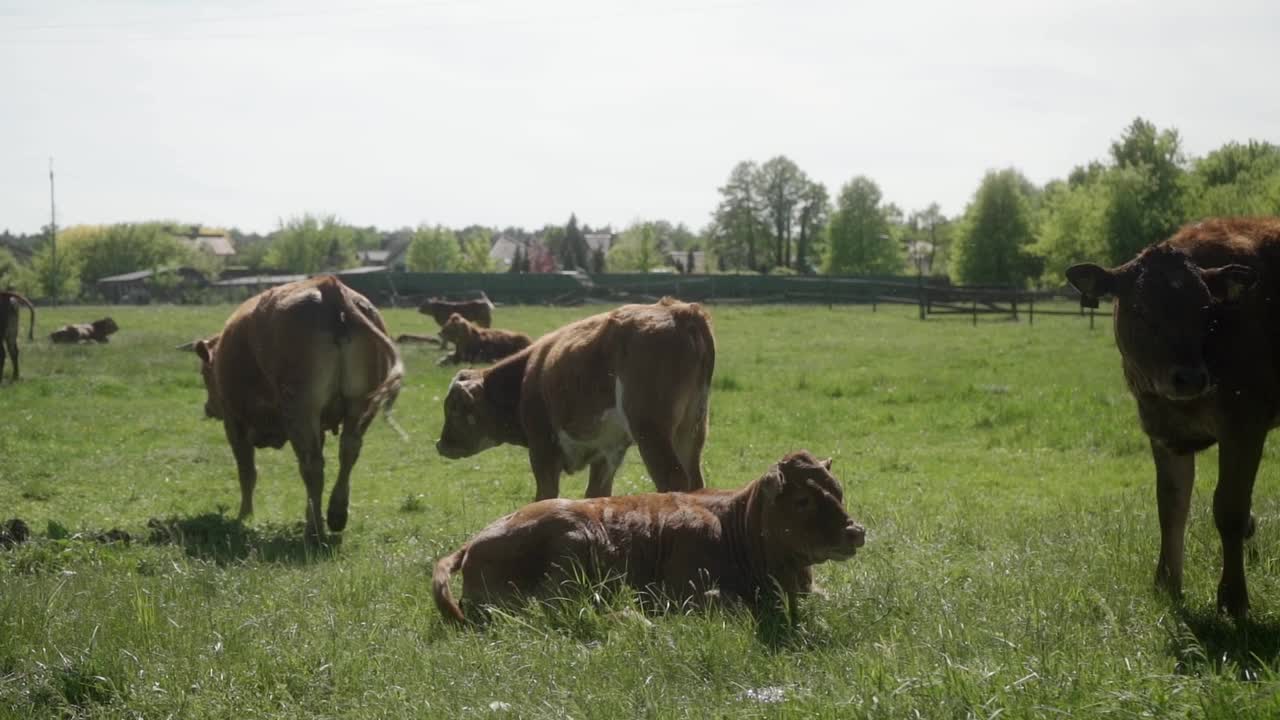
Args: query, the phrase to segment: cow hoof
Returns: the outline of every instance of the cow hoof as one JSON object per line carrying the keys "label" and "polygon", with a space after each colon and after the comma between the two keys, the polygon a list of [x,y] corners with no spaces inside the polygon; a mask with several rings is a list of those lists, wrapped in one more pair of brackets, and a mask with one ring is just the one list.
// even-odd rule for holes
{"label": "cow hoof", "polygon": [[327,523],[328,529],[332,532],[342,532],[346,527],[348,519],[348,513],[344,509],[341,513],[332,511],[327,514]]}
{"label": "cow hoof", "polygon": [[1242,619],[1248,615],[1249,603],[1246,590],[1220,585],[1217,594],[1217,604],[1219,611],[1227,614],[1236,619]]}

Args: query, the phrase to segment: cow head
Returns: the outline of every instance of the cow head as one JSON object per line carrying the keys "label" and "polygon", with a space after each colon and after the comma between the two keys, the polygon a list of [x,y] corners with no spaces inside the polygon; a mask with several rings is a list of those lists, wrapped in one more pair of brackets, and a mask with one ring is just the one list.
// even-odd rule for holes
{"label": "cow head", "polygon": [[788,455],[771,468],[757,483],[762,500],[761,519],[767,542],[790,556],[803,558],[809,564],[850,558],[865,541],[865,529],[849,516],[844,507],[841,483],[830,473],[831,459],[819,460],[806,451],[799,451]]}
{"label": "cow head", "polygon": [[499,434],[498,421],[491,404],[486,397],[482,374],[476,370],[466,369],[458,371],[451,383],[444,402],[445,422],[435,448],[441,456],[453,459],[471,456],[499,444],[498,438]]}
{"label": "cow head", "polygon": [[470,333],[470,323],[461,315],[455,312],[450,314],[448,319],[441,328],[439,334],[442,340],[456,345],[461,341],[465,341]]}
{"label": "cow head", "polygon": [[95,333],[102,336],[106,336],[117,332],[119,328],[116,322],[109,316],[91,323]]}
{"label": "cow head", "polygon": [[216,349],[220,335],[215,335],[209,338],[196,341],[192,347],[201,360],[201,372],[207,391],[205,411],[207,417],[217,419],[223,419],[223,411],[221,399],[214,370],[214,361]]}
{"label": "cow head", "polygon": [[1125,361],[1127,376],[1140,390],[1175,400],[1195,399],[1214,388],[1205,353],[1215,331],[1218,306],[1242,299],[1257,281],[1257,272],[1249,267],[1235,264],[1209,269],[1197,267],[1186,254],[1165,246],[1154,246],[1125,264],[1111,270],[1092,264],[1075,265],[1066,271],[1067,279],[1082,295],[1082,303],[1096,305],[1097,299],[1109,295],[1115,297],[1115,330],[1117,345]]}

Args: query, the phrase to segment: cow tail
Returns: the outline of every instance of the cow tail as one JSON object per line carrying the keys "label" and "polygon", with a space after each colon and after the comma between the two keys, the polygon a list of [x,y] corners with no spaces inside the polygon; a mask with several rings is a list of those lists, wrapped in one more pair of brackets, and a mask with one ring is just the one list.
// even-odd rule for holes
{"label": "cow tail", "polygon": [[439,560],[434,568],[432,587],[433,595],[436,605],[446,620],[460,625],[465,624],[466,620],[461,608],[453,598],[450,587],[450,579],[461,567],[467,548],[465,546],[456,552]]}
{"label": "cow tail", "polygon": [[395,420],[391,412],[403,384],[404,376],[404,367],[395,343],[354,303],[343,289],[341,281],[331,275],[330,282],[320,284],[321,296],[328,295],[342,311],[337,321],[339,336],[347,334],[353,324],[363,328],[378,346],[380,358],[388,368],[385,378],[371,394],[365,416],[359,421],[366,428],[381,407],[384,418],[402,440],[408,440],[409,436]]}
{"label": "cow tail", "polygon": [[35,307],[27,298],[20,294],[9,292],[11,293],[4,293],[13,298],[28,309],[29,313],[29,329],[28,340],[34,340],[34,331]]}

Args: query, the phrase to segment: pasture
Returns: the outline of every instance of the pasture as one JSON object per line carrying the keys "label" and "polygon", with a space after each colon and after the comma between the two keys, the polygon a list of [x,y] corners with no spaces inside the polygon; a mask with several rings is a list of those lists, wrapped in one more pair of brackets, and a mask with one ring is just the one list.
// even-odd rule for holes
{"label": "pasture", "polygon": [[[1213,450],[1202,457],[1187,545],[1186,602],[1180,607],[1151,590],[1158,544],[1153,469],[1105,318],[1092,333],[1079,317],[1037,317],[1036,324],[962,318],[918,322],[915,307],[711,307],[719,347],[704,468],[710,485],[733,488],[755,478],[791,448],[834,456],[850,513],[868,528],[867,546],[851,561],[815,569],[826,596],[807,599],[799,628],[771,633],[732,609],[641,618],[627,595],[594,596],[590,587],[571,603],[500,616],[484,630],[446,628],[430,599],[429,569],[477,529],[532,498],[534,487],[523,448],[502,447],[463,461],[444,461],[432,448],[442,422],[441,399],[454,369],[435,367],[438,348],[405,347],[408,378],[395,415],[412,438],[404,443],[380,420],[370,429],[353,481],[350,523],[337,549],[313,551],[302,543],[303,489],[291,450],[258,452],[257,515],[243,527],[233,519],[240,495],[220,422],[205,420],[197,358],[173,346],[220,327],[231,307],[140,307],[39,309],[36,342],[22,342],[23,381],[0,389],[0,519],[22,517],[35,531],[31,542],[0,552],[0,717],[545,717],[1254,717],[1280,713],[1280,493],[1276,442],[1269,445],[1254,497],[1260,530],[1248,547],[1253,618],[1238,626],[1213,612],[1220,551],[1209,508],[1217,470]],[[494,326],[537,334],[604,307],[498,307]],[[46,334],[61,323],[94,320],[109,312],[122,327],[109,346],[53,347]],[[653,489],[633,448],[617,477],[616,494]],[[407,309],[384,313],[392,332],[428,332],[430,320]],[[580,497],[587,478],[566,477],[562,493]],[[326,447],[330,487],[336,470],[336,438]],[[125,531],[132,541],[101,542],[113,528]]]}

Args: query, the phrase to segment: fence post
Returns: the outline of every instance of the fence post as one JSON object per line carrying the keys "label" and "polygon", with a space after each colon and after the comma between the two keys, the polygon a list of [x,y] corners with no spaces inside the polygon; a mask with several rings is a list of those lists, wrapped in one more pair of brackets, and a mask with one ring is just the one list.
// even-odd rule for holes
{"label": "fence post", "polygon": [[1090,330],[1094,330],[1094,321],[1095,311],[1093,308],[1089,308],[1089,324]]}
{"label": "fence post", "polygon": [[977,324],[977,299],[975,295],[972,300],[972,323],[975,328]]}
{"label": "fence post", "polygon": [[1029,326],[1034,326],[1034,307],[1035,295],[1034,291],[1030,294],[1029,299],[1028,315],[1029,317]]}
{"label": "fence post", "polygon": [[917,279],[919,320],[926,320],[925,299],[925,293],[922,273],[918,272]]}

